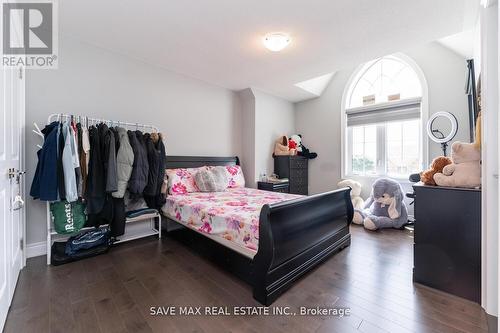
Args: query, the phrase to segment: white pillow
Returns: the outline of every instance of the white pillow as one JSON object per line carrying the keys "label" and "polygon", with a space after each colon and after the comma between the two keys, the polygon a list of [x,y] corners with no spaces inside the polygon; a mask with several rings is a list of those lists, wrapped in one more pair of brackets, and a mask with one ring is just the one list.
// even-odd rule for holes
{"label": "white pillow", "polygon": [[226,191],[228,181],[225,169],[216,167],[217,168],[203,169],[195,173],[194,177],[196,185],[200,192],[221,192]]}

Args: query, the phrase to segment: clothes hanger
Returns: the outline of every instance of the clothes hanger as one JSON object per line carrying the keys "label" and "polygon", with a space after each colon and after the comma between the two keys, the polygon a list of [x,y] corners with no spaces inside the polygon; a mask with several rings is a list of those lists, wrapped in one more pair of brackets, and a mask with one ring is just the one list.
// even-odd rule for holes
{"label": "clothes hanger", "polygon": [[43,135],[39,127],[35,121],[33,124],[36,129],[36,132],[34,129],[33,132],[35,132],[37,134],[41,135],[43,138]]}

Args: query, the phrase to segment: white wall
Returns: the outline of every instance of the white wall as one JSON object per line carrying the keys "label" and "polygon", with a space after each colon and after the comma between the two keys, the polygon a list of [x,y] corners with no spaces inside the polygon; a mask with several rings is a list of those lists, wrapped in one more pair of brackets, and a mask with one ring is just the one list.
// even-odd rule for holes
{"label": "white wall", "polygon": [[241,163],[247,187],[255,187],[255,179],[254,175],[256,174],[255,167],[255,158],[256,154],[255,143],[255,97],[251,89],[249,88],[242,91],[238,92],[241,114],[242,123],[241,128],[242,146]]}
{"label": "white wall", "polygon": [[293,104],[280,98],[264,93],[253,88],[252,90],[255,96],[255,147],[256,155],[255,166],[256,178],[262,173],[269,175],[274,172],[274,161],[272,157],[275,142],[278,137],[282,135],[290,136],[295,133],[295,125],[294,108]]}
{"label": "white wall", "polygon": [[293,104],[280,98],[273,96],[253,88],[249,88],[238,92],[239,102],[242,115],[242,163],[247,187],[256,187],[256,182],[261,173],[266,173],[267,176],[274,172],[274,164],[272,156],[276,139],[281,135],[292,135],[295,131],[295,116]]}
{"label": "white wall", "polygon": [[[318,153],[319,157],[310,163],[309,184],[309,193],[317,193],[336,188],[337,183],[341,177],[341,105],[344,89],[354,69],[339,70],[335,75],[321,97],[295,104],[297,132],[302,134],[306,146]],[[408,56],[413,59],[422,70],[427,81],[429,94],[429,113],[432,114],[438,111],[449,111],[457,117],[459,124],[459,130],[455,140],[468,141],[468,114],[467,99],[464,91],[466,63],[463,57],[434,42],[403,52]],[[439,145],[431,142],[429,146],[429,161],[442,153]],[[364,181],[363,195],[365,199],[370,193],[371,179]],[[404,186],[407,191],[410,186]],[[427,135],[423,131],[421,135]]]}
{"label": "white wall", "polygon": [[[466,64],[464,57],[453,52],[438,43],[434,42],[424,46],[405,51],[404,53],[410,57],[416,62],[423,72],[427,80],[429,99],[429,115],[439,111],[447,111],[452,113],[456,116],[459,125],[457,135],[454,140],[469,142],[469,120],[467,99],[464,88],[465,86]],[[429,144],[429,162],[436,156],[442,155],[441,145],[431,142]]]}
{"label": "white wall", "polygon": [[337,71],[321,97],[303,102],[295,104],[296,116],[295,120],[297,132],[302,134],[302,140],[307,147],[319,155],[316,159],[310,160],[309,165],[309,193],[313,194],[328,191],[334,189],[341,176],[341,146],[340,142],[341,136],[341,117],[340,117],[342,97],[345,85],[354,69],[343,70]]}
{"label": "white wall", "polygon": [[[36,122],[43,127],[50,113],[67,113],[157,125],[165,135],[167,153],[171,155],[195,155],[230,156],[239,155],[241,151],[240,112],[236,94],[232,91],[164,70],[72,39],[62,38],[59,45],[60,51],[59,70],[34,70],[27,73],[26,106],[26,143],[27,147],[26,160],[28,188],[31,184],[36,165],[36,145],[41,142],[31,131],[32,123]],[[27,199],[27,245],[44,241],[46,236],[45,203]]]}

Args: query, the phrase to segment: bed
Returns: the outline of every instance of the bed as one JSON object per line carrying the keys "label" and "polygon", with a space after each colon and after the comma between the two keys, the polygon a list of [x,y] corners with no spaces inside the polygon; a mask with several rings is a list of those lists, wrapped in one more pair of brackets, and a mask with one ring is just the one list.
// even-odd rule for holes
{"label": "bed", "polygon": [[[235,274],[253,287],[253,297],[259,302],[267,306],[271,304],[299,278],[331,255],[350,245],[349,227],[353,216],[353,209],[350,197],[350,187],[310,196],[303,196],[244,188],[234,188],[225,192],[193,193],[168,196],[162,212],[169,224],[180,226],[174,230],[167,229],[168,234]],[[238,157],[217,157],[167,156],[167,169],[239,165]]]}

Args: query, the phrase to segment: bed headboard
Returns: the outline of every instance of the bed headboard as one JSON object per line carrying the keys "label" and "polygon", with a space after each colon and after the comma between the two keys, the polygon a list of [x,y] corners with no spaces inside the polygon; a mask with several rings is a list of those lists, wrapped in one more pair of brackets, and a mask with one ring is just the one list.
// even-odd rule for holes
{"label": "bed headboard", "polygon": [[167,155],[166,160],[166,169],[181,168],[194,168],[208,165],[211,166],[220,166],[235,165],[239,165],[239,159],[237,156],[231,157],[220,157],[198,156],[171,156]]}

